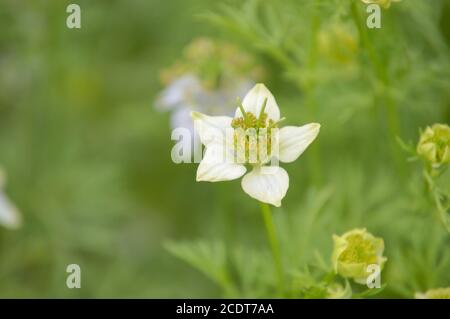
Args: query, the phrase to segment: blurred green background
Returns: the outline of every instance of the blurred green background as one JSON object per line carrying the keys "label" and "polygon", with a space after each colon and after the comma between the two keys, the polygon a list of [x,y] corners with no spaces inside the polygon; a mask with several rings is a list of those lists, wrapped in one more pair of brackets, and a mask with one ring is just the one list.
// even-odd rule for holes
{"label": "blurred green background", "polygon": [[[179,57],[184,46],[197,36],[209,36],[227,39],[253,55],[268,70],[266,84],[276,97],[289,125],[298,125],[313,121],[321,123],[322,129],[318,139],[298,161],[285,166],[290,175],[290,187],[281,209],[273,209],[288,264],[295,268],[309,262],[317,250],[328,263],[332,247],[331,234],[342,233],[354,227],[364,227],[384,239],[389,260],[383,273],[388,285],[383,293],[385,297],[413,297],[415,292],[450,285],[450,237],[436,217],[433,206],[425,197],[420,162],[410,163],[393,136],[417,143],[420,128],[435,123],[449,123],[450,115],[450,1],[404,0],[383,12],[383,28],[367,31],[381,67],[374,69],[363,40],[352,57],[350,67],[321,56],[317,48],[317,32],[343,15],[357,39],[358,32],[348,16],[350,1],[269,1],[256,5],[261,16],[252,16],[252,9],[239,1],[228,1],[232,13],[207,0],[179,1],[118,1],[75,1],[81,8],[82,29],[66,28],[66,6],[73,1],[25,1],[5,0],[0,3],[0,164],[8,174],[7,193],[23,214],[23,227],[14,231],[0,228],[0,297],[223,297],[220,287],[163,249],[166,242],[187,240],[224,241],[231,250],[245,249],[265,253],[267,245],[257,202],[244,195],[238,181],[212,184],[195,182],[196,164],[175,165],[171,160],[170,114],[156,111],[153,106],[160,89],[159,72]],[[66,288],[66,265],[78,263],[82,270],[82,289]],[[243,280],[240,296],[252,297],[271,296],[265,291],[246,290]],[[260,266],[247,269],[249,276],[258,274]],[[364,18],[364,6],[358,1],[358,9]]]}

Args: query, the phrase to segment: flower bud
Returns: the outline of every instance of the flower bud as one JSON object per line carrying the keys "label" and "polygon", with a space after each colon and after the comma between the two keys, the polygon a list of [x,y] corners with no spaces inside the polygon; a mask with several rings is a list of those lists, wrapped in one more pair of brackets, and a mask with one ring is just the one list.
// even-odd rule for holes
{"label": "flower bud", "polygon": [[335,63],[343,65],[351,63],[355,58],[358,51],[358,42],[356,32],[357,31],[344,24],[332,24],[325,27],[318,32],[318,47],[319,53],[332,63]]}
{"label": "flower bud", "polygon": [[435,124],[432,126],[426,128],[424,132],[421,134],[419,142],[417,146],[417,151],[418,155],[431,164],[432,168],[437,168],[442,165],[450,162],[450,127],[445,124]]}
{"label": "flower bud", "polygon": [[450,299],[450,287],[446,287],[448,288],[443,288],[431,289],[427,291],[424,293],[416,293],[415,298],[418,299]]}
{"label": "flower bud", "polygon": [[355,229],[346,233],[341,236],[333,235],[334,247],[332,255],[332,263],[335,272],[345,278],[353,278],[358,283],[365,284],[367,277],[372,273],[368,270],[368,266],[374,264],[379,265],[381,269],[388,258],[382,256],[384,248],[384,242],[382,238],[377,238],[375,237],[364,229]]}

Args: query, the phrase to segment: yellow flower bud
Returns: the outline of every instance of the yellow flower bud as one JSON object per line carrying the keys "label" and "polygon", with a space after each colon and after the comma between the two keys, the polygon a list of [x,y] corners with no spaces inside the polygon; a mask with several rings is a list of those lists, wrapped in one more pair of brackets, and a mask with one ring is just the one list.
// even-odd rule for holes
{"label": "yellow flower bud", "polygon": [[434,168],[438,167],[443,164],[446,164],[450,162],[450,127],[445,124],[434,124],[433,126],[427,127],[421,135],[419,142],[417,146],[417,152],[420,156],[431,164]]}
{"label": "yellow flower bud", "polygon": [[417,293],[415,296],[416,299],[450,299],[450,287],[446,287],[448,288],[443,288],[431,289],[427,291],[424,293]]}
{"label": "yellow flower bud", "polygon": [[382,238],[377,238],[375,237],[364,229],[355,229],[346,233],[341,236],[333,235],[334,247],[332,255],[332,263],[335,272],[345,278],[353,278],[357,283],[366,284],[366,278],[372,273],[368,270],[368,266],[374,264],[379,265],[381,269],[388,258],[382,256],[384,248],[384,242]]}

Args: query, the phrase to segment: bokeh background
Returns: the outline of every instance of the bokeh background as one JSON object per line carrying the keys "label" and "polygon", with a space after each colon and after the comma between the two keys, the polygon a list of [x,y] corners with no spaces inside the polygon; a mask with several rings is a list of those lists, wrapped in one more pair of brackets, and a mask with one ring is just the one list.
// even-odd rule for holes
{"label": "bokeh background", "polygon": [[[227,6],[206,0],[130,1],[75,1],[81,8],[82,29],[66,28],[68,1],[27,1],[5,0],[0,2],[0,164],[9,177],[5,192],[22,212],[23,224],[19,230],[0,229],[0,297],[160,297],[223,297],[223,288],[214,281],[214,270],[225,249],[238,257],[231,268],[238,284],[233,296],[271,297],[263,282],[271,277],[271,264],[258,203],[244,194],[238,181],[211,184],[195,182],[196,164],[173,164],[170,114],[155,110],[155,101],[163,87],[159,79],[160,71],[179,59],[185,46],[195,37],[206,36],[229,41],[247,52],[266,70],[265,81],[291,126],[315,121],[323,125],[318,139],[298,161],[285,166],[290,176],[290,187],[281,209],[273,209],[286,263],[295,272],[319,255],[329,264],[333,235],[361,226],[385,240],[387,261],[382,277],[388,283],[381,297],[413,298],[415,292],[450,285],[450,237],[437,218],[434,205],[425,194],[421,162],[410,162],[395,137],[416,144],[420,128],[436,123],[450,123],[450,1],[405,0],[382,12],[382,29],[359,31],[352,19],[351,1],[226,1]],[[193,242],[218,244],[201,267],[209,277],[168,252],[167,243]],[[66,288],[66,265],[78,263],[82,270],[82,289]],[[363,21],[366,7],[359,1],[352,1]],[[448,172],[441,181],[448,190]]]}

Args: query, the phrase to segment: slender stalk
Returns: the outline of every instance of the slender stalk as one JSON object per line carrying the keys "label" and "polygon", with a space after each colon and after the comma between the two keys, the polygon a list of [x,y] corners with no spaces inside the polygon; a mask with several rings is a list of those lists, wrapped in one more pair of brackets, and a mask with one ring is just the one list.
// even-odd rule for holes
{"label": "slender stalk", "polygon": [[429,192],[436,207],[438,219],[441,221],[448,233],[450,233],[450,220],[447,213],[448,207],[446,209],[443,205],[441,199],[442,194],[436,185],[434,180],[428,172],[424,170],[423,174],[426,184],[426,191]]}
{"label": "slender stalk", "polygon": [[[388,73],[384,63],[380,60],[376,51],[371,41],[358,10],[355,0],[352,0],[350,5],[351,15],[359,34],[361,43],[365,47],[375,73],[378,79],[386,89],[390,87],[390,81]],[[400,125],[399,123],[397,106],[396,102],[388,91],[383,97],[385,103],[387,115],[387,123],[391,137],[392,137],[391,144],[392,153],[399,172],[403,174],[403,160],[395,143],[395,138],[400,135]]]}
{"label": "slender stalk", "polygon": [[283,267],[282,263],[279,243],[276,234],[271,210],[268,204],[264,203],[261,203],[261,210],[266,229],[268,240],[271,248],[272,256],[276,271],[278,279],[278,287],[281,294],[284,290],[284,278]]}
{"label": "slender stalk", "polygon": [[[312,13],[311,23],[311,34],[310,47],[305,67],[311,74],[315,73],[317,63],[318,51],[318,44],[317,39],[321,24],[321,14],[316,7]],[[308,158],[308,165],[310,168],[309,173],[312,183],[318,188],[322,182],[322,174],[320,166],[320,145],[316,145],[311,148]],[[317,119],[318,113],[318,108],[316,98],[316,89],[317,85],[316,80],[311,80],[311,79],[305,83],[300,85],[305,94],[305,102],[310,111],[310,113],[313,119]]]}
{"label": "slender stalk", "polygon": [[436,190],[433,195],[438,214],[438,216],[443,225],[449,234],[450,232],[450,226],[449,219],[447,215],[447,211],[443,206],[441,200],[440,195]]}

